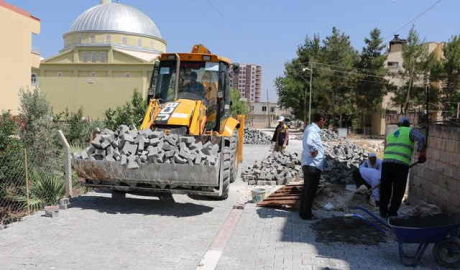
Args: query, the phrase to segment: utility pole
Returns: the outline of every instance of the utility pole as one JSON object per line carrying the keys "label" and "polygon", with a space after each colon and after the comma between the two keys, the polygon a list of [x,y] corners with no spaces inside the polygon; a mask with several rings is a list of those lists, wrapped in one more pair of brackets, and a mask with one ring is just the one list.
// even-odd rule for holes
{"label": "utility pole", "polygon": [[270,111],[269,95],[268,88],[266,89],[267,99],[267,109],[268,123],[268,127],[271,127]]}
{"label": "utility pole", "polygon": [[457,114],[456,118],[459,119],[460,113],[460,103],[457,103]]}

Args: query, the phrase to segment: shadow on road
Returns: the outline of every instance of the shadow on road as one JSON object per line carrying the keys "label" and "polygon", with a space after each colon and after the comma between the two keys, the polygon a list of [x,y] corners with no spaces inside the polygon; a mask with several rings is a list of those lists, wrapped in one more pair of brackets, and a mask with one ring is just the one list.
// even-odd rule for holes
{"label": "shadow on road", "polygon": [[71,201],[71,208],[91,209],[102,213],[115,214],[134,214],[153,215],[168,216],[183,217],[196,216],[213,211],[213,207],[206,206],[192,203],[184,203],[151,199],[130,198],[120,199],[114,199],[106,197],[94,196],[82,196]]}

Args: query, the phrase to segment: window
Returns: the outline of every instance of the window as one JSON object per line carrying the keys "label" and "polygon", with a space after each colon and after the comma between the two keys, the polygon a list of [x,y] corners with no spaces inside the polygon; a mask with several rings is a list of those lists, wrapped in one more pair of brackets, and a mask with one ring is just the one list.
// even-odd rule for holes
{"label": "window", "polygon": [[152,47],[154,47],[154,43],[152,39],[150,42],[150,47],[154,48]]}
{"label": "window", "polygon": [[138,47],[142,47],[142,39],[139,38],[138,41]]}
{"label": "window", "polygon": [[82,44],[82,37],[80,34],[77,38],[77,42],[78,44]]}
{"label": "window", "polygon": [[106,38],[106,43],[111,43],[111,35],[107,35]]}
{"label": "window", "polygon": [[123,45],[127,45],[127,37],[123,37],[122,39],[122,43]]}
{"label": "window", "polygon": [[389,62],[387,63],[388,67],[395,68],[397,68],[399,66],[399,62]]}
{"label": "window", "polygon": [[94,35],[90,37],[90,43],[95,43],[95,36]]}
{"label": "window", "polygon": [[61,72],[57,72],[57,76],[60,77],[64,76],[63,75],[63,73]]}
{"label": "window", "polygon": [[37,81],[37,76],[36,74],[32,74],[31,77],[31,83],[33,86],[37,86],[38,84],[37,85],[38,79]]}
{"label": "window", "polygon": [[87,52],[83,52],[83,62],[89,62],[89,53]]}
{"label": "window", "polygon": [[128,72],[124,75],[128,78],[130,78],[131,77],[131,73]]}
{"label": "window", "polygon": [[91,72],[91,77],[96,77],[97,73],[95,72]]}
{"label": "window", "polygon": [[97,52],[92,52],[91,55],[91,62],[95,63],[96,61],[97,63]]}
{"label": "window", "polygon": [[267,111],[267,107],[266,106],[262,106],[262,111],[265,112]]}
{"label": "window", "polygon": [[275,111],[275,107],[271,107],[270,110],[271,113],[274,113]]}
{"label": "window", "polygon": [[105,52],[101,52],[100,57],[100,61],[103,62],[107,62],[107,53]]}

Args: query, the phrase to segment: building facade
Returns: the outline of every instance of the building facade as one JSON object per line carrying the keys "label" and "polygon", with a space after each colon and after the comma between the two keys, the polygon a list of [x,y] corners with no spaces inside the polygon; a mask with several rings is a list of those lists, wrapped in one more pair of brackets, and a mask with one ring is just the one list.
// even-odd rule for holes
{"label": "building facade", "polygon": [[[406,81],[397,74],[403,70],[403,47],[407,40],[399,38],[399,35],[395,35],[389,44],[386,61],[383,63],[387,69],[389,74],[387,78],[395,87],[403,87]],[[387,124],[385,120],[387,114],[397,114],[401,113],[400,109],[392,103],[393,93],[390,93],[384,96],[380,111],[368,116],[366,123],[364,128],[368,130],[364,133],[369,133],[373,135],[384,135]],[[433,42],[424,43],[428,48],[428,54],[434,54],[439,59],[443,57],[443,43]],[[415,85],[423,86],[425,81],[421,78],[415,82]],[[436,84],[436,82],[432,82],[432,84]]]}
{"label": "building facade", "polygon": [[230,88],[237,88],[240,92],[242,97],[247,99],[250,102],[261,102],[262,86],[262,67],[257,65],[251,64],[241,64],[238,73],[231,72]]}
{"label": "building facade", "polygon": [[279,116],[284,116],[288,118],[291,116],[291,109],[281,109],[277,103],[261,102],[249,103],[249,111],[246,118],[246,125],[255,128],[262,128],[273,127],[278,124],[276,121]]}
{"label": "building facade", "polygon": [[20,89],[26,90],[31,88],[32,68],[39,66],[40,58],[39,53],[33,50],[32,43],[32,34],[40,34],[40,20],[24,10],[0,0],[0,31],[4,37],[0,45],[0,87],[1,91],[0,106],[0,111],[5,110],[10,110],[12,114],[17,114],[20,106],[19,95]]}
{"label": "building facade", "polygon": [[72,25],[69,31],[63,35],[64,45],[60,53],[41,62],[39,69],[34,70],[34,74],[37,78],[37,83],[48,99],[55,112],[60,112],[68,108],[71,112],[83,108],[84,115],[95,119],[103,117],[105,110],[121,105],[128,101],[134,91],[138,91],[146,98],[154,63],[160,54],[166,51],[166,44],[154,22],[142,12],[132,7],[109,0],[102,0],[100,4],[87,10],[78,17]]}

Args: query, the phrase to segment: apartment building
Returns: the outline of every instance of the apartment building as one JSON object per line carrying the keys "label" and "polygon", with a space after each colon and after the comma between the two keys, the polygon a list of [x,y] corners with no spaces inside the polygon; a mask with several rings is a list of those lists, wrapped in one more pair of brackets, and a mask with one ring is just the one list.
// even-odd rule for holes
{"label": "apartment building", "polygon": [[260,102],[262,94],[261,88],[262,72],[262,67],[258,65],[252,64],[241,64],[238,73],[231,72],[230,87],[238,89],[240,91],[242,98],[246,98],[250,102]]}
{"label": "apartment building", "polygon": [[18,94],[21,89],[25,90],[32,89],[33,83],[32,69],[38,67],[40,62],[40,54],[33,50],[32,37],[33,34],[38,35],[40,32],[40,20],[32,15],[27,11],[1,0],[0,1],[0,31],[4,37],[0,45],[0,88],[2,92],[0,100],[0,111],[5,110],[10,110],[12,114],[17,114],[20,103]]}

